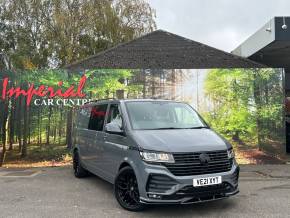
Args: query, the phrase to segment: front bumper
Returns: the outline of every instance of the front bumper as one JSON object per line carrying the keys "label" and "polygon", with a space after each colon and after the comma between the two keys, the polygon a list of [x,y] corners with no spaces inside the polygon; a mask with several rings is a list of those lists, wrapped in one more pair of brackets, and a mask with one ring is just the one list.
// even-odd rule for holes
{"label": "front bumper", "polygon": [[[233,195],[237,194],[239,192],[238,188],[239,168],[235,160],[230,171],[226,172],[211,174],[206,174],[194,176],[176,176],[171,173],[166,167],[159,165],[148,164],[143,162],[143,166],[138,166],[144,169],[137,170],[140,174],[138,183],[139,184],[140,202],[147,204],[188,204],[216,200],[226,198]],[[211,177],[216,176],[222,176],[222,184],[200,187],[193,187],[193,178],[207,177],[207,176]],[[141,174],[142,170],[146,172]]]}

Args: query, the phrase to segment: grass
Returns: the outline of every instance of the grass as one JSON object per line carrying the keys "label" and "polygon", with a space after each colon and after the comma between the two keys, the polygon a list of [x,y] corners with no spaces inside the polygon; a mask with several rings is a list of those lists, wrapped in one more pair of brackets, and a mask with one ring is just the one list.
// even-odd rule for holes
{"label": "grass", "polygon": [[21,158],[21,154],[18,151],[18,147],[14,145],[14,149],[11,151],[7,151],[4,162],[3,167],[13,167],[17,168],[22,167],[39,167],[58,166],[62,166],[71,164],[71,157],[70,152],[65,145],[51,144],[53,145],[45,145],[31,144],[27,146],[27,155],[25,158]]}

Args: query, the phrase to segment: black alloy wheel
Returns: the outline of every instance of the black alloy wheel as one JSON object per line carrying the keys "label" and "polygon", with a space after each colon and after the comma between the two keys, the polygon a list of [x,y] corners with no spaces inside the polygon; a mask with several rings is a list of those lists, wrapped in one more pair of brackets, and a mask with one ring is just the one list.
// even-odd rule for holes
{"label": "black alloy wheel", "polygon": [[73,168],[75,177],[80,178],[86,177],[88,175],[88,171],[81,166],[81,164],[79,156],[78,151],[74,151],[73,158]]}
{"label": "black alloy wheel", "polygon": [[131,211],[139,211],[144,209],[145,205],[140,202],[140,198],[139,193],[137,180],[134,172],[132,168],[128,166],[123,168],[119,171],[119,172],[115,180],[114,186],[115,196],[119,204],[125,209]]}

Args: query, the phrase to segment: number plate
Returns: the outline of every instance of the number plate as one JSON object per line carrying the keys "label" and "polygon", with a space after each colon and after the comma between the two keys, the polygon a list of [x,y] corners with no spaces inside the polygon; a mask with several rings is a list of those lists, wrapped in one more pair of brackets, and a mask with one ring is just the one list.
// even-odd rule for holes
{"label": "number plate", "polygon": [[217,176],[215,177],[209,177],[201,178],[193,179],[193,186],[195,187],[206,186],[220,184],[222,183],[222,178],[221,176]]}

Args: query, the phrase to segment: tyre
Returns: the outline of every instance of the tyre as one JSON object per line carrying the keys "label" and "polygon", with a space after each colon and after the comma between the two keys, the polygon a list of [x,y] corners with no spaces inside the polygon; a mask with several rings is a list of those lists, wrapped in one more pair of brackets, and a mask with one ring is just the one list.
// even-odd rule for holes
{"label": "tyre", "polygon": [[127,210],[132,211],[140,211],[144,209],[145,209],[145,205],[141,203],[140,204],[140,199],[138,185],[136,177],[134,172],[132,168],[128,166],[121,169],[116,177],[114,185],[114,188],[115,196],[120,206]]}
{"label": "tyre", "polygon": [[82,178],[88,176],[88,171],[82,167],[78,152],[77,149],[75,152],[74,150],[73,157],[73,168],[75,177],[80,178]]}

